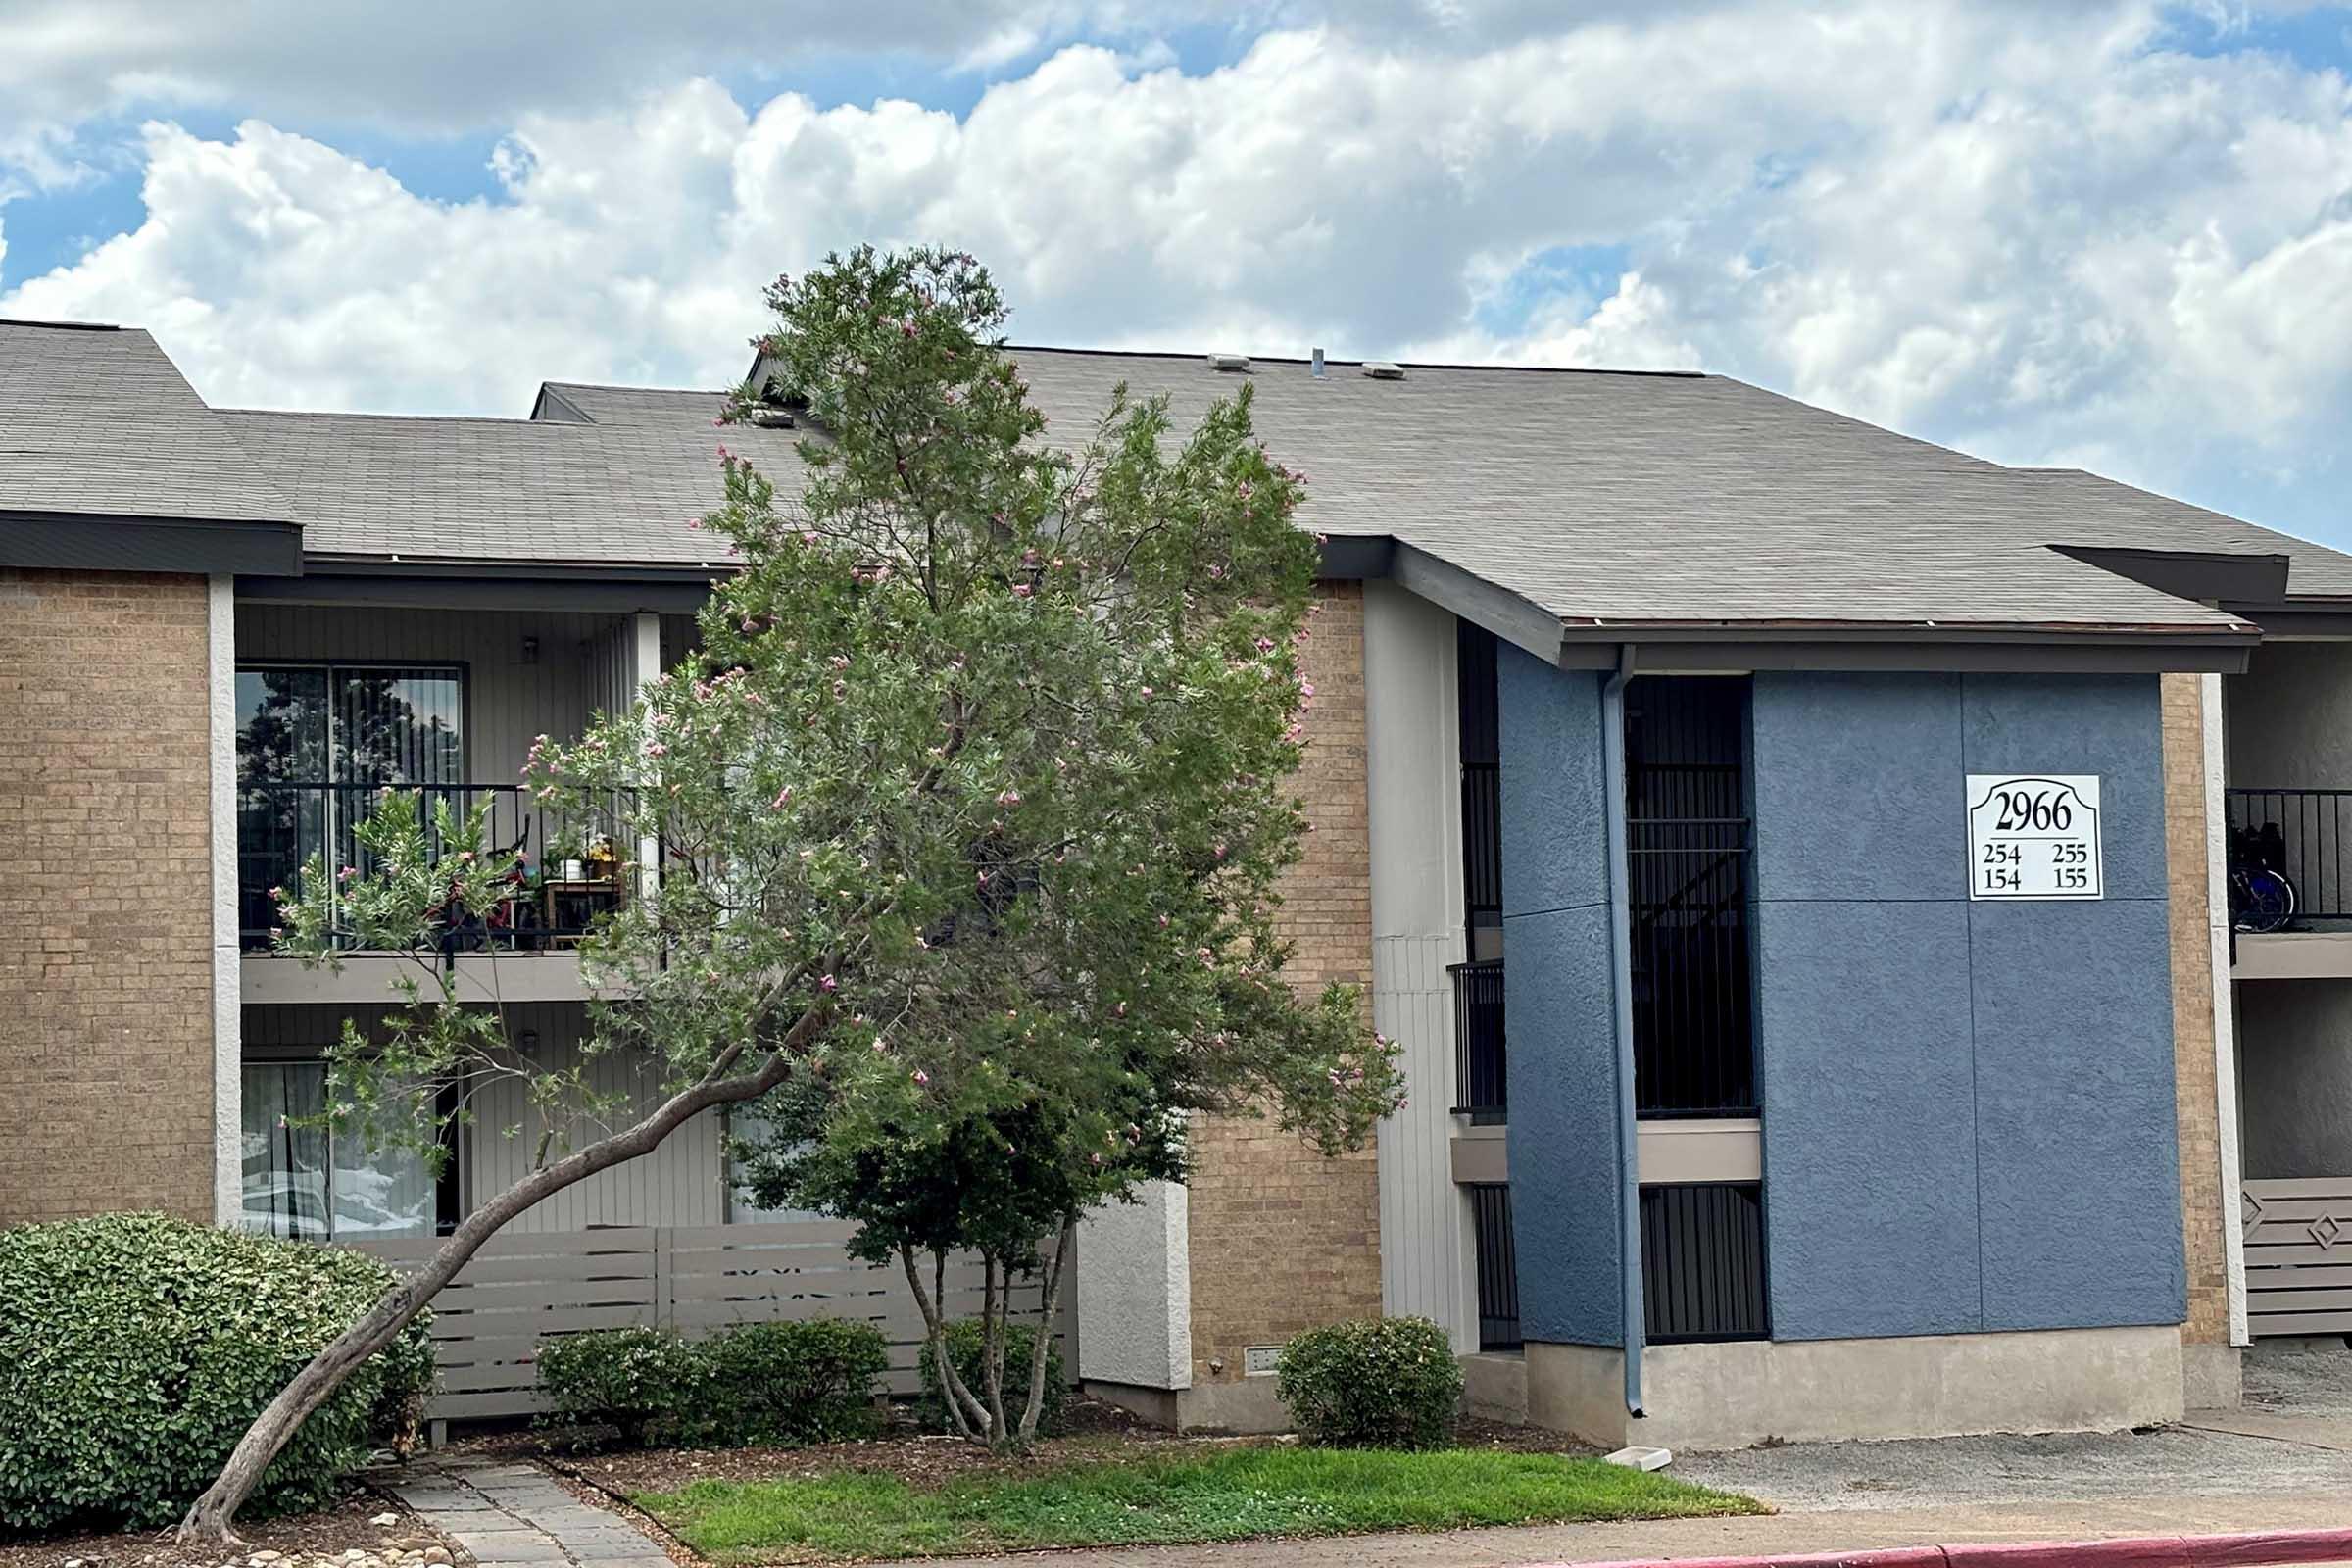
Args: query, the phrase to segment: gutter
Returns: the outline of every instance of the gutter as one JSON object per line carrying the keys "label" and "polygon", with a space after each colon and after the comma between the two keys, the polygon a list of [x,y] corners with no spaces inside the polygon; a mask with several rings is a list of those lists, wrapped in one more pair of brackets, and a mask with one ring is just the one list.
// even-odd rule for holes
{"label": "gutter", "polygon": [[1642,1418],[1642,1361],[1645,1326],[1642,1292],[1630,942],[1630,873],[1623,690],[1634,672],[1637,648],[1628,642],[1619,646],[1616,669],[1602,687],[1602,738],[1613,1000],[1612,1023],[1617,1062],[1619,1169],[1621,1178],[1621,1336],[1623,1341],[1624,1401],[1630,1415]]}

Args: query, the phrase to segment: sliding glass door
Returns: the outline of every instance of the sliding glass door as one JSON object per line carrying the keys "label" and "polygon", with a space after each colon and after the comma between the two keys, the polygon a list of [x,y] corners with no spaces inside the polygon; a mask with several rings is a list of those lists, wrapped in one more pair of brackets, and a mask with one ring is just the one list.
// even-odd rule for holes
{"label": "sliding glass door", "polygon": [[336,866],[358,862],[352,829],[368,794],[384,786],[457,785],[465,782],[463,670],[448,666],[272,664],[241,667],[236,675],[240,919],[247,946],[265,946],[276,913],[270,888],[296,886],[305,859],[322,854]]}

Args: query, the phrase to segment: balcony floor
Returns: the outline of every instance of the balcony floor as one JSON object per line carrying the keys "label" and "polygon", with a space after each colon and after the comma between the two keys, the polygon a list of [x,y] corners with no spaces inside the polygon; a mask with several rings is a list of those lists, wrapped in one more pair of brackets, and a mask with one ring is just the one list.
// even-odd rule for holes
{"label": "balcony floor", "polygon": [[[423,978],[414,960],[386,955],[355,954],[345,959],[340,970],[307,969],[294,957],[248,954],[241,960],[241,1002],[247,1004],[345,1004],[396,1002],[393,981],[402,972]],[[459,1000],[477,1003],[584,1002],[592,994],[581,978],[578,956],[570,951],[513,954],[467,954],[456,958]]]}

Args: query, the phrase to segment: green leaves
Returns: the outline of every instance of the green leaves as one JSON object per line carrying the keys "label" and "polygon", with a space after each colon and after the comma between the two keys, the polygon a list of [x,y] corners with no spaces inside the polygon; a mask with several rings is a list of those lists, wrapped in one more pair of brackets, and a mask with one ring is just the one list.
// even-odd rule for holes
{"label": "green leaves", "polygon": [[[247,1425],[311,1354],[367,1310],[391,1284],[390,1270],[360,1253],[200,1226],[149,1212],[0,1230],[0,1529],[36,1530],[67,1524],[155,1526],[174,1520],[219,1469]],[[255,1498],[267,1510],[288,1510],[321,1503],[377,1443],[410,1438],[434,1371],[424,1317],[418,1317],[390,1348],[368,1361],[302,1426],[267,1473]]]}
{"label": "green leaves", "polygon": [[545,1420],[558,1425],[612,1425],[626,1442],[760,1444],[832,1441],[866,1435],[875,1425],[874,1390],[888,1367],[888,1348],[879,1330],[866,1323],[820,1317],[805,1321],[744,1324],[693,1342],[653,1327],[588,1331],[543,1341],[537,1355],[538,1383],[550,1405]]}
{"label": "green leaves", "polygon": [[1449,1440],[1463,1386],[1461,1370],[1445,1331],[1427,1318],[1409,1317],[1352,1320],[1301,1332],[1285,1345],[1277,1376],[1277,1389],[1302,1433],[1311,1442],[1341,1446],[1438,1447]]}

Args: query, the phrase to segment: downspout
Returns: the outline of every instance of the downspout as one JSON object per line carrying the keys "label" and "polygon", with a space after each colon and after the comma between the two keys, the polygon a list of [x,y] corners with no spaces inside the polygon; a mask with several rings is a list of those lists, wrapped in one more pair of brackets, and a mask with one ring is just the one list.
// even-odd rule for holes
{"label": "downspout", "polygon": [[1617,668],[1602,687],[1601,707],[1607,867],[1612,956],[1613,1027],[1617,1063],[1619,1170],[1621,1179],[1621,1309],[1625,1405],[1632,1417],[1642,1417],[1642,1363],[1644,1336],[1632,1003],[1629,837],[1627,820],[1624,688],[1635,670],[1636,647],[1629,643],[1620,646]]}

